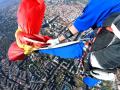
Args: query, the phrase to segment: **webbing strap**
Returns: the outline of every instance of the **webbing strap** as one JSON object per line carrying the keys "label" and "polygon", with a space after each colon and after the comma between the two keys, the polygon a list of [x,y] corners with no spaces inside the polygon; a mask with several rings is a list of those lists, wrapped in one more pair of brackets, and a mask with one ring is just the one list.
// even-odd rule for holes
{"label": "webbing strap", "polygon": [[96,31],[96,35],[93,39],[91,43],[91,48],[90,46],[89,51],[93,50],[92,49],[92,47],[95,41],[96,41],[97,35],[101,32],[102,28],[98,28],[97,33]]}

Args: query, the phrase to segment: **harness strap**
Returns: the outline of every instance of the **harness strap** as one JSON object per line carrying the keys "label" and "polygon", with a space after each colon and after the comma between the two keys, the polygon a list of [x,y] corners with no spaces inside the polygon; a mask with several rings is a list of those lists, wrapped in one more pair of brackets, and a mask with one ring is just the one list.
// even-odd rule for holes
{"label": "harness strap", "polygon": [[102,30],[102,28],[98,28],[97,33],[96,31],[96,35],[93,39],[91,43],[91,48],[90,46],[89,51],[91,51],[93,47],[92,47],[94,43],[95,42],[98,35]]}

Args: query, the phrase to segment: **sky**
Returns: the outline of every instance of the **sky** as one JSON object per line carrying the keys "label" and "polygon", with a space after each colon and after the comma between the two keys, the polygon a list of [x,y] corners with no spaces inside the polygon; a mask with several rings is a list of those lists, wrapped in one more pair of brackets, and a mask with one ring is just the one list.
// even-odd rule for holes
{"label": "sky", "polygon": [[18,3],[20,0],[0,0],[0,9],[2,9],[10,6]]}

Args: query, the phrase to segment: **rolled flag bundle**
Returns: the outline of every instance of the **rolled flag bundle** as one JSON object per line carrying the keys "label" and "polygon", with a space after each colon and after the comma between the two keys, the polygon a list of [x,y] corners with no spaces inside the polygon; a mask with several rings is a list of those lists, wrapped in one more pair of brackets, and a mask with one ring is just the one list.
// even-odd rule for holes
{"label": "rolled flag bundle", "polygon": [[[21,0],[21,2],[18,9],[17,14],[18,29],[16,31],[15,35],[16,39],[16,43],[12,43],[8,51],[8,56],[9,60],[13,61],[22,60],[24,59],[24,56],[29,54],[35,50],[37,50],[39,48],[45,47],[49,44],[46,44],[47,40],[51,39],[49,38],[51,37],[40,35],[42,34],[38,34],[40,33],[41,26],[42,28],[42,23],[44,18],[45,6],[44,0]],[[20,59],[20,57],[22,54],[23,56]],[[19,48],[21,49],[18,49]]]}
{"label": "rolled flag bundle", "polygon": [[47,36],[45,36],[34,34],[30,35],[32,34],[27,34],[23,32],[18,29],[15,34],[16,38],[16,40],[18,47],[24,49],[24,54],[26,54],[26,55],[31,53],[31,52],[40,48],[45,47],[50,44],[45,43],[47,42],[47,40],[51,39]]}

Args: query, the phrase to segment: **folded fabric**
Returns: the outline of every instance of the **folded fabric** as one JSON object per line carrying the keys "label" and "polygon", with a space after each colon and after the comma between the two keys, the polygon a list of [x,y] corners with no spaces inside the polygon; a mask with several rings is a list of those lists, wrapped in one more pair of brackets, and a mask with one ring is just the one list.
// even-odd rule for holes
{"label": "folded fabric", "polygon": [[78,42],[72,41],[74,42],[70,42],[57,45],[53,47],[43,48],[42,48],[38,51],[41,53],[45,53],[50,54],[61,57],[62,58],[81,58],[83,54],[83,50],[84,44],[85,43],[81,42],[76,41]]}
{"label": "folded fabric", "polygon": [[20,4],[17,11],[17,19],[18,25],[22,30],[23,31],[27,34],[39,34],[40,30],[42,26],[42,23],[44,18],[44,14],[46,6],[45,5],[44,0],[21,0]]}
{"label": "folded fabric", "polygon": [[13,43],[10,47],[8,51],[8,56],[10,60],[14,61],[16,60],[23,59],[24,56],[29,54],[33,52],[33,51],[43,47],[45,47],[49,44],[45,43],[50,39],[48,36],[42,36],[40,33],[40,29],[41,31],[42,24],[44,17],[45,10],[46,6],[45,5],[44,0],[21,0],[20,4],[17,11],[17,18],[18,28],[15,34],[16,39],[16,43],[15,44]]}
{"label": "folded fabric", "polygon": [[25,56],[24,53],[24,49],[19,48],[16,42],[13,42],[10,47],[8,51],[8,57],[10,61],[23,60],[24,60]]}
{"label": "folded fabric", "polygon": [[39,35],[35,34],[31,35],[33,34],[27,34],[21,30],[19,29],[18,28],[15,34],[17,44],[20,48],[24,49],[24,54],[28,54],[35,50],[37,50],[39,48],[45,47],[49,44],[46,43],[48,39],[49,41],[50,37],[46,36]]}

